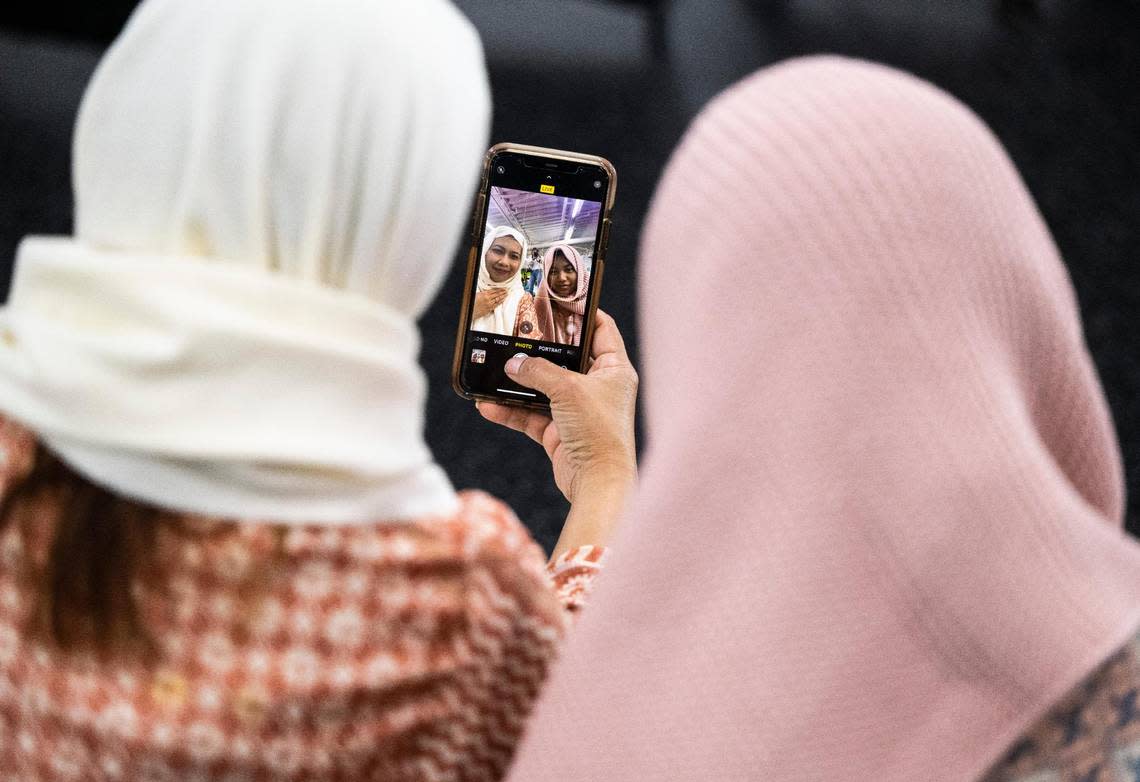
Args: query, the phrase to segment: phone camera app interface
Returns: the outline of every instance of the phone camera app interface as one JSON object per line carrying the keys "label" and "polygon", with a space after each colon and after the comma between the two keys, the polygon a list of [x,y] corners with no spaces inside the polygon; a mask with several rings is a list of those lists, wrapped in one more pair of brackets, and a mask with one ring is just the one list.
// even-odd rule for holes
{"label": "phone camera app interface", "polygon": [[471,360],[465,363],[465,379],[469,388],[478,393],[496,393],[525,400],[546,401],[544,397],[509,380],[502,367],[516,353],[542,356],[562,366],[577,367],[588,309],[595,248],[604,192],[596,171],[577,166],[574,173],[548,173],[516,161],[513,165],[494,164],[482,242],[478,252],[468,343]]}

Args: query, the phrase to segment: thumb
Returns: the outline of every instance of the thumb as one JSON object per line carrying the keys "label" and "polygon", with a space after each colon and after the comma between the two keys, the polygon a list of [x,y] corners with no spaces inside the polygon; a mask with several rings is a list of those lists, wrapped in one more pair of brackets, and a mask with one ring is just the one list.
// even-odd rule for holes
{"label": "thumb", "polygon": [[543,358],[516,355],[505,363],[505,371],[511,379],[526,387],[534,389],[544,394],[553,401],[557,399],[574,373],[567,369],[558,366]]}

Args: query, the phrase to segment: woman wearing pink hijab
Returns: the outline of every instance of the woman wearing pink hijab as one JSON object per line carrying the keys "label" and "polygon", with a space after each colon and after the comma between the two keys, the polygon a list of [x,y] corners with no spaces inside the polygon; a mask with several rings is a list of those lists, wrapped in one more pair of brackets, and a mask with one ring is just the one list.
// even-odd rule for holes
{"label": "woman wearing pink hijab", "polygon": [[[969,110],[927,83],[882,66],[829,57],[795,61],[758,72],[713,101],[691,127],[661,181],[643,236],[641,318],[649,444],[637,496],[612,544],[616,556],[555,668],[509,779],[926,782],[987,780],[1133,780],[1140,752],[1136,629],[1140,621],[1140,547],[1122,531],[1122,466],[1107,407],[1083,338],[1074,292],[1050,234],[1017,173],[995,138]],[[724,344],[725,322],[734,322],[732,345]],[[743,263],[748,275],[724,273]]]}
{"label": "woman wearing pink hijab", "polygon": [[589,283],[589,273],[579,253],[570,244],[556,244],[546,250],[542,259],[543,278],[535,303],[539,327],[546,340],[571,345],[579,345]]}

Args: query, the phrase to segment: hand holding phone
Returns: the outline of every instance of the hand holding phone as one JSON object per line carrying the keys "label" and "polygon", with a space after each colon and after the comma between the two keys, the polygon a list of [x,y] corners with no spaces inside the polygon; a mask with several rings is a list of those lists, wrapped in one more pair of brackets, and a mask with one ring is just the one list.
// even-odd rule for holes
{"label": "hand holding phone", "polygon": [[550,415],[526,408],[486,401],[476,402],[480,413],[488,420],[519,431],[543,446],[552,464],[556,484],[573,506],[554,554],[582,544],[605,545],[619,515],[626,495],[637,476],[634,422],[638,376],[628,358],[623,339],[612,317],[598,309],[589,365],[585,376],[536,357],[514,358],[507,362],[507,372],[518,385],[538,390],[550,399]]}

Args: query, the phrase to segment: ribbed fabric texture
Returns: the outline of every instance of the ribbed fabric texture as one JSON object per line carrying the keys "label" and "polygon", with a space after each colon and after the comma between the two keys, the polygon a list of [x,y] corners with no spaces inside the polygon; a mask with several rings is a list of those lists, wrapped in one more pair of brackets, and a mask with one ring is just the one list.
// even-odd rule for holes
{"label": "ribbed fabric texture", "polygon": [[616,555],[552,677],[510,779],[931,782],[976,779],[1032,722],[1127,639],[1140,619],[1140,548],[1122,533],[1122,467],[1107,408],[1083,340],[1075,298],[1055,244],[1000,143],[970,111],[928,83],[881,66],[828,57],[790,62],[759,72],[719,96],[697,119],[666,169],[645,228],[640,269],[649,445],[639,495],[613,545]]}

